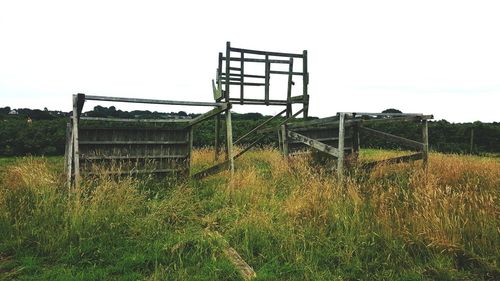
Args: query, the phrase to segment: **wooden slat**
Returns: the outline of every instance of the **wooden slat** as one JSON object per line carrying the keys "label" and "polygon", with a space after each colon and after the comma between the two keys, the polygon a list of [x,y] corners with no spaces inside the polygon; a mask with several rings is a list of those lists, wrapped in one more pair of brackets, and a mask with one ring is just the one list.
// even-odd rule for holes
{"label": "wooden slat", "polygon": [[159,145],[166,144],[164,145],[179,144],[185,144],[189,143],[185,140],[181,141],[120,141],[112,140],[110,141],[80,141],[81,146],[82,145],[146,145],[148,144]]}
{"label": "wooden slat", "polygon": [[82,117],[79,119],[87,121],[95,121],[116,122],[129,122],[148,123],[183,123],[190,122],[191,119],[131,119],[119,118],[97,117]]}
{"label": "wooden slat", "polygon": [[286,53],[280,52],[275,52],[256,50],[246,49],[230,47],[230,51],[237,52],[243,52],[248,54],[265,55],[272,56],[285,57],[289,57],[302,58],[303,56],[303,54]]}
{"label": "wooden slat", "polygon": [[286,109],[268,119],[251,130],[239,138],[234,142],[235,145],[250,135],[257,131],[264,126],[276,118],[280,116],[286,112]]}
{"label": "wooden slat", "polygon": [[329,154],[333,156],[338,158],[339,156],[339,152],[337,148],[331,146],[315,140],[307,137],[305,136],[289,130],[287,132],[288,137],[294,139],[314,148],[318,150]]}
{"label": "wooden slat", "polygon": [[139,155],[118,155],[120,156],[112,155],[95,155],[89,156],[83,155],[79,158],[82,160],[110,160],[131,159],[160,159],[158,158],[167,159],[183,159],[188,157],[188,155]]}
{"label": "wooden slat", "polygon": [[362,167],[365,168],[370,169],[378,165],[383,164],[391,164],[405,162],[417,160],[422,159],[423,155],[421,152],[413,154],[393,158],[376,161],[371,162],[363,164]]}
{"label": "wooden slat", "polygon": [[341,113],[340,112],[339,119],[339,128],[338,139],[339,137],[338,144],[338,149],[339,155],[337,161],[337,174],[340,180],[341,178],[342,180],[344,173],[344,155],[345,153],[344,148],[344,144],[345,138],[344,140],[345,132],[344,124],[345,118],[345,114]]}
{"label": "wooden slat", "polygon": [[189,126],[193,126],[199,123],[223,112],[228,109],[228,105],[227,104],[223,104],[225,105],[213,109],[193,119],[189,122]]}
{"label": "wooden slat", "polygon": [[103,96],[85,95],[85,99],[88,100],[104,101],[121,102],[137,103],[156,104],[177,105],[200,106],[218,106],[224,103],[204,102],[181,101],[165,100],[149,99],[135,98],[115,97]]}
{"label": "wooden slat", "polygon": [[405,144],[411,147],[418,148],[416,149],[422,150],[424,146],[424,144],[413,140],[407,139],[402,137],[387,133],[376,130],[362,126],[360,126],[360,129],[365,132],[385,138],[386,138],[390,139],[399,143]]}
{"label": "wooden slat", "polygon": [[106,174],[137,174],[158,173],[171,173],[185,171],[185,169],[155,169],[151,170],[140,170],[120,171],[100,171],[96,172],[88,171],[82,171],[82,173],[86,175],[90,175],[101,174],[101,173]]}

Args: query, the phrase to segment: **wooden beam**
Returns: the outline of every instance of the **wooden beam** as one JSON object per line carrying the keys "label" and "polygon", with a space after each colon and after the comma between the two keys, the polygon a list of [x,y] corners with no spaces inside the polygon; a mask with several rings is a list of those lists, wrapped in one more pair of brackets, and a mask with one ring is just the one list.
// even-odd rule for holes
{"label": "wooden beam", "polygon": [[232,176],[234,173],[234,164],[233,145],[233,141],[231,113],[230,106],[228,106],[225,116],[226,116],[226,126],[227,146],[227,156],[229,163],[229,168]]}
{"label": "wooden beam", "polygon": [[338,144],[338,149],[339,155],[337,161],[337,171],[338,177],[339,179],[343,179],[344,171],[344,155],[345,153],[344,148],[344,144],[345,138],[344,140],[345,133],[344,122],[345,118],[345,114],[341,113],[339,116],[339,128],[338,139],[339,137]]}
{"label": "wooden beam", "polygon": [[193,179],[201,179],[207,176],[215,174],[227,169],[230,165],[229,160],[226,160],[226,161],[219,163],[213,166],[199,172],[193,175],[192,176]]}
{"label": "wooden beam", "polygon": [[308,65],[308,57],[307,50],[303,50],[303,55],[302,53],[303,62],[302,60],[303,66],[303,93],[304,109],[304,113],[303,117],[306,118],[308,117],[309,102],[308,89],[309,80]]}
{"label": "wooden beam", "polygon": [[224,104],[225,105],[220,106],[209,111],[195,118],[190,121],[189,122],[188,126],[193,126],[201,122],[214,116],[219,114],[228,109],[228,105]]}
{"label": "wooden beam", "polygon": [[275,52],[256,50],[246,49],[230,47],[230,50],[234,52],[243,52],[248,54],[263,55],[272,56],[283,57],[287,57],[302,58],[303,56],[303,54],[286,53],[280,52]]}
{"label": "wooden beam", "polygon": [[286,124],[282,124],[284,125],[281,125],[282,144],[282,148],[283,156],[288,157],[289,153],[289,149],[287,135],[287,131]]}
{"label": "wooden beam", "polygon": [[79,157],[80,159],[79,150],[78,125],[79,121],[78,114],[78,110],[77,105],[78,99],[77,95],[73,95],[73,113],[72,117],[73,129],[72,128],[73,136],[73,154],[74,152],[73,158],[74,176],[74,180],[75,188],[79,188],[80,174],[80,172]]}
{"label": "wooden beam", "polygon": [[429,150],[428,135],[428,122],[427,120],[423,120],[422,123],[422,137],[423,141],[422,150],[422,154],[423,164],[424,168],[427,168],[428,164],[428,154]]}
{"label": "wooden beam", "polygon": [[287,136],[293,139],[301,142],[318,150],[326,153],[338,158],[340,154],[337,148],[334,147],[315,140],[305,136],[289,130],[287,130]]}
{"label": "wooden beam", "polygon": [[85,95],[85,100],[105,101],[118,102],[140,103],[151,104],[175,105],[198,106],[220,106],[225,103],[209,102],[201,102],[183,101],[163,100],[149,99],[133,98],[115,97],[101,96]]}
{"label": "wooden beam", "polygon": [[188,119],[132,119],[118,118],[96,117],[81,117],[80,120],[90,121],[94,121],[115,122],[127,122],[148,123],[183,123],[190,122],[190,120]]}
{"label": "wooden beam", "polygon": [[360,126],[360,129],[365,132],[384,138],[387,138],[399,143],[401,143],[414,148],[421,150],[424,148],[424,144],[413,140],[407,139],[402,137],[387,133],[376,130],[362,126]]}
{"label": "wooden beam", "polygon": [[264,126],[273,120],[280,116],[288,110],[286,109],[268,119],[251,130],[239,138],[234,142],[235,145],[250,135],[257,131]]}
{"label": "wooden beam", "polygon": [[220,121],[221,116],[219,115],[215,115],[215,141],[214,146],[215,146],[214,157],[214,161],[215,163],[218,159],[220,150],[220,135],[221,119]]}
{"label": "wooden beam", "polygon": [[281,127],[281,125],[288,123],[291,120],[297,116],[301,113],[302,113],[304,109],[301,109],[295,113],[290,117],[285,119],[285,120],[280,122],[280,123],[273,127],[261,129],[256,132],[260,133],[266,133],[273,132],[277,130]]}
{"label": "wooden beam", "polygon": [[270,66],[269,57],[267,54],[265,57],[266,62],[265,63],[265,102],[266,105],[269,105],[269,101],[270,75]]}
{"label": "wooden beam", "polygon": [[409,155],[408,155],[392,158],[366,163],[362,165],[363,168],[370,169],[378,165],[383,164],[391,164],[405,162],[411,161],[418,160],[423,158],[423,154],[424,153],[421,152]]}

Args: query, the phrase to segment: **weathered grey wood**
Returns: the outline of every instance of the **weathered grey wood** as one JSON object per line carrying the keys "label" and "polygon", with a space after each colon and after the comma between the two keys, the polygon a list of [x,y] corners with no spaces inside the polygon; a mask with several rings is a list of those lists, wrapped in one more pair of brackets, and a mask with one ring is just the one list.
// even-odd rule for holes
{"label": "weathered grey wood", "polygon": [[182,155],[99,155],[85,156],[81,156],[81,159],[88,160],[109,160],[128,159],[160,159],[158,158],[167,159],[184,159],[189,157],[189,154],[186,154]]}
{"label": "weathered grey wood", "polygon": [[[265,63],[266,61],[265,59],[251,58],[244,58],[243,61],[246,62],[250,62]],[[287,64],[290,62],[287,60],[283,60],[273,59],[268,60],[272,63],[281,64]],[[237,61],[241,62],[242,60],[241,58],[235,57],[231,57],[230,60],[233,61]],[[224,60],[226,60],[226,57],[223,57]]]}
{"label": "weathered grey wood", "polygon": [[[225,73],[229,75],[230,73],[231,68],[230,65],[230,54],[231,48],[229,40],[227,43],[226,41],[226,50],[225,69]],[[228,100],[230,97],[230,84],[229,80],[226,80],[225,83],[225,91],[224,93],[225,97],[225,101],[228,102]]]}
{"label": "weathered grey wood", "polygon": [[381,137],[390,139],[399,143],[401,143],[414,148],[421,150],[424,148],[424,144],[413,140],[407,139],[402,137],[387,133],[376,130],[362,126],[360,126],[360,129],[364,132],[379,136]]}
{"label": "weathered grey wood", "polygon": [[229,168],[232,176],[234,173],[234,165],[233,144],[232,125],[230,105],[228,108],[225,115],[226,117],[226,126],[227,146],[227,156],[229,163]]}
{"label": "weathered grey wood", "polygon": [[96,172],[90,171],[83,171],[83,174],[87,175],[104,174],[139,174],[160,173],[172,173],[184,171],[184,169],[152,169],[150,170],[108,170]]}
{"label": "weathered grey wood", "polygon": [[241,70],[240,78],[241,80],[240,91],[240,104],[243,104],[244,94],[244,88],[245,84],[244,79],[244,54],[243,52],[240,54],[241,56],[240,66]]}
{"label": "weathered grey wood", "polygon": [[234,142],[235,145],[250,135],[257,131],[264,126],[273,120],[280,116],[287,111],[286,109],[268,119],[263,122],[256,127],[251,130],[239,138]]}
{"label": "weathered grey wood", "polygon": [[409,155],[408,155],[392,158],[376,161],[371,162],[363,164],[362,167],[366,169],[370,169],[378,165],[383,164],[392,164],[406,162],[411,161],[418,160],[423,158],[423,154],[424,153],[421,152]]}
{"label": "weathered grey wood", "polygon": [[184,140],[180,141],[124,141],[113,140],[109,141],[80,141],[79,144],[82,145],[100,145],[98,144],[105,145],[136,145],[153,144],[157,145],[162,144],[188,144],[188,141]]}
{"label": "weathered grey wood", "polygon": [[[242,73],[230,73],[229,76],[237,77],[241,77],[242,76],[246,78],[260,78],[264,79],[266,77],[263,75],[245,74],[246,73],[240,74]],[[226,73],[222,73],[221,75],[221,79],[228,76]]]}
{"label": "weathered grey wood", "polygon": [[[269,56],[286,57],[302,58],[303,56],[303,54],[286,53],[280,52],[273,52],[257,50],[246,49],[230,47],[230,51],[239,52],[243,52],[248,54],[265,55]],[[229,44],[229,42],[226,43]]]}
{"label": "weathered grey wood", "polygon": [[77,95],[73,95],[73,113],[72,117],[73,127],[72,133],[73,131],[73,146],[74,144],[73,150],[74,154],[73,158],[74,176],[74,180],[75,188],[79,188],[80,176],[80,168],[79,157],[80,159],[79,150],[78,125],[79,122],[78,117],[78,97]]}
{"label": "weathered grey wood", "polygon": [[328,117],[324,118],[311,120],[296,122],[288,124],[289,128],[309,127],[310,126],[328,124],[333,124],[333,122],[335,122],[334,124],[338,124],[338,120],[339,120],[338,116],[331,116],[333,117]]}
{"label": "weathered grey wood", "polygon": [[226,170],[230,167],[230,163],[229,160],[226,160],[226,161],[219,163],[213,166],[199,172],[193,175],[192,176],[193,179],[201,179],[210,175],[212,175],[220,172],[224,170]]}
{"label": "weathered grey wood", "polygon": [[347,116],[354,117],[354,116],[358,117],[363,116],[367,116],[386,117],[419,117],[423,119],[433,119],[432,115],[425,115],[421,113],[378,113],[358,112],[338,112],[340,113],[338,114],[343,113]]}
{"label": "weathered grey wood", "polygon": [[304,109],[301,109],[298,111],[290,117],[285,119],[285,120],[280,122],[280,123],[273,127],[268,128],[264,128],[257,131],[259,133],[266,133],[273,132],[277,130],[282,126],[280,125],[286,124],[291,120],[293,119],[301,113],[302,113]]}
{"label": "weathered grey wood", "polygon": [[189,174],[191,174],[191,169],[190,169],[193,157],[193,146],[194,134],[193,127],[191,127],[189,131],[189,146],[188,153],[189,157],[187,158],[188,162],[187,166],[189,171]]}
{"label": "weathered grey wood", "polygon": [[[244,104],[253,105],[270,105],[285,106],[287,105],[287,101],[285,100],[269,100],[268,99],[267,104],[265,100],[254,99],[250,99],[246,98],[245,100],[244,98]],[[238,98],[230,98],[229,101],[234,102],[240,102],[240,99]]]}
{"label": "weathered grey wood", "polygon": [[256,276],[256,274],[252,267],[250,267],[236,251],[233,247],[228,247],[223,249],[223,251],[225,255],[238,270],[240,272],[240,276],[246,281],[254,279]]}
{"label": "weathered grey wood", "polygon": [[[264,86],[268,85],[264,83],[250,82],[229,82],[229,85],[236,85],[236,86],[244,84],[242,85],[244,86]],[[239,97],[238,100],[240,100]]]}
{"label": "weathered grey wood", "polygon": [[268,105],[269,105],[269,101],[270,75],[270,66],[269,57],[267,54],[265,57],[266,62],[265,63],[265,99],[265,104]]}
{"label": "weathered grey wood", "polygon": [[277,134],[278,136],[278,149],[282,154],[283,152],[282,138],[282,134],[281,130],[278,130]]}
{"label": "weathered grey wood", "polygon": [[293,72],[292,70],[286,71],[282,71],[270,70],[270,74],[275,74],[290,75],[301,76],[304,74],[301,72]]}
{"label": "weathered grey wood", "polygon": [[308,117],[309,102],[308,89],[309,80],[308,65],[308,57],[307,50],[303,50],[302,59],[303,57],[303,93],[304,109],[304,113],[303,117],[306,118]]}
{"label": "weathered grey wood", "polygon": [[221,124],[220,120],[221,116],[220,115],[216,115],[215,118],[215,131],[214,156],[214,161],[215,163],[218,159],[220,150],[220,130]]}
{"label": "weathered grey wood", "polygon": [[149,99],[133,98],[115,97],[103,96],[85,95],[85,100],[105,101],[120,102],[138,103],[155,104],[177,105],[200,106],[219,106],[225,103],[209,102],[203,102],[181,101],[165,100]]}
{"label": "weathered grey wood", "polygon": [[73,142],[74,136],[73,138],[73,133],[71,127],[71,123],[70,125],[68,121],[69,129],[69,138],[67,138],[67,145],[66,143],[67,148],[67,152],[66,153],[68,156],[65,163],[66,168],[66,172],[67,178],[66,177],[68,190],[72,189],[71,188],[71,181],[73,172],[72,168],[73,164],[73,146],[74,146]]}
{"label": "weathered grey wood", "polygon": [[288,141],[287,136],[287,131],[286,124],[281,125],[282,139],[283,155],[286,157],[288,157],[289,153]]}
{"label": "weathered grey wood", "polygon": [[315,140],[307,137],[303,135],[297,133],[290,130],[287,130],[287,136],[293,139],[301,142],[318,150],[326,153],[338,158],[340,154],[337,148],[331,146]]}
{"label": "weathered grey wood", "polygon": [[344,174],[344,153],[345,155],[344,146],[344,142],[345,130],[344,126],[345,114],[341,113],[340,112],[339,119],[339,130],[338,139],[339,137],[338,144],[338,148],[339,154],[337,160],[337,172],[339,179],[342,179]]}
{"label": "weathered grey wood", "polygon": [[220,106],[209,111],[193,119],[189,122],[189,126],[193,126],[212,117],[221,113],[227,110],[228,106],[229,105],[223,104],[225,105]]}
{"label": "weathered grey wood", "polygon": [[128,122],[149,123],[185,123],[190,122],[190,120],[182,119],[131,119],[119,118],[97,117],[81,117],[80,120],[91,121],[95,121],[116,122]]}
{"label": "weathered grey wood", "polygon": [[293,67],[293,58],[290,58],[289,71],[288,79],[287,92],[287,115],[285,116],[290,117],[292,114],[292,107],[291,102],[292,88],[293,80],[292,82],[293,76],[292,77]]}
{"label": "weathered grey wood", "polygon": [[424,168],[427,168],[428,164],[428,153],[429,149],[428,138],[428,122],[427,120],[423,120],[422,123],[422,136],[423,140],[422,153],[423,164]]}

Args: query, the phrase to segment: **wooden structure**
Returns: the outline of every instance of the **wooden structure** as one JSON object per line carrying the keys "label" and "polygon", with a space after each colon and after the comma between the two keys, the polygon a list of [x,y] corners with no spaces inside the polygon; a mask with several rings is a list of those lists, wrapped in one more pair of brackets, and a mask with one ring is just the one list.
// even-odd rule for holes
{"label": "wooden structure", "polygon": [[[424,167],[427,167],[428,151],[428,131],[427,120],[433,118],[433,115],[415,114],[343,112],[339,112],[336,116],[326,118],[294,123],[290,123],[282,126],[281,135],[283,146],[282,150],[286,157],[290,153],[304,148],[308,146],[325,153],[337,159],[337,165],[336,167],[339,178],[343,176],[344,167],[346,161],[356,161],[358,156],[360,145],[359,139],[360,133],[365,133],[392,141],[413,149],[417,151],[416,153],[409,155],[368,163],[363,166],[368,167],[372,167],[380,163],[394,163],[422,159]],[[379,123],[381,122],[420,122],[422,127],[422,140],[418,141],[412,140],[370,128],[365,126],[372,123]]]}
{"label": "wooden structure", "polygon": [[[299,53],[286,53],[245,49],[233,47],[227,42],[225,52],[219,52],[216,76],[212,82],[214,102],[198,102],[91,96],[80,94],[73,96],[73,115],[67,129],[66,166],[69,184],[74,181],[77,186],[81,174],[91,174],[94,166],[117,167],[113,172],[129,174],[150,173],[160,174],[171,173],[182,175],[189,174],[193,137],[193,125],[215,116],[215,165],[191,176],[198,179],[228,169],[233,173],[235,160],[257,144],[269,133],[278,133],[279,147],[285,157],[307,147],[326,153],[336,159],[338,175],[342,177],[346,161],[356,161],[360,145],[359,134],[365,133],[391,140],[416,149],[418,153],[383,161],[394,162],[423,159],[424,167],[427,163],[428,145],[427,121],[432,115],[413,114],[340,112],[336,116],[320,119],[297,122],[291,122],[298,116],[308,117],[309,105],[308,83],[309,85],[308,58],[306,49]],[[95,118],[81,116],[83,105],[86,100],[136,103],[214,107],[213,109],[191,120]],[[233,141],[231,110],[232,104],[247,105],[282,106],[284,109]],[[391,122],[394,121],[407,121],[422,122],[422,141],[410,140],[363,126],[373,122]],[[79,121],[130,123],[134,125],[124,126],[101,127],[82,126]],[[271,98],[271,87],[274,77],[286,77],[282,80],[283,91],[279,93],[281,98]],[[219,161],[221,142],[221,113],[224,113],[226,136],[224,161]],[[253,141],[236,154],[233,151],[233,146],[252,136]],[[257,97],[249,95],[249,88],[259,87],[264,89]],[[154,127],[145,124],[168,123],[170,126]],[[279,117],[280,121],[270,126]],[[279,79],[273,85],[280,84]],[[297,82],[301,87],[294,87]],[[370,162],[367,166],[376,165]]]}
{"label": "wooden structure", "polygon": [[[209,118],[230,110],[230,105],[225,103],[176,101],[112,97],[94,96],[79,94],[73,96],[73,111],[71,122],[67,127],[67,138],[65,159],[68,183],[78,185],[81,175],[87,175],[95,172],[96,167],[105,168],[105,173],[126,174],[139,174],[143,173],[185,175],[189,175],[190,162],[193,138],[193,126]],[[213,109],[195,118],[182,120],[174,119],[130,119],[87,117],[81,116],[84,103],[89,100],[170,105],[205,106],[215,107]],[[230,114],[226,114],[227,122],[227,129],[231,132]],[[94,125],[87,125],[81,122],[87,121]],[[160,123],[167,126],[153,126]],[[110,122],[119,125],[109,126]]]}
{"label": "wooden structure", "polygon": [[[227,42],[225,53],[219,53],[215,80],[212,80],[213,92],[215,101],[225,103],[230,108],[231,104],[250,105],[277,106],[285,107],[282,111],[266,120],[237,139],[233,142],[232,131],[227,131],[226,149],[228,157],[222,162],[206,170],[197,173],[194,177],[199,178],[215,173],[227,168],[234,172],[234,160],[259,143],[268,133],[272,133],[279,129],[281,125],[285,124],[302,113],[304,117],[308,117],[309,99],[308,89],[309,77],[307,62],[307,51],[303,49],[302,53],[289,53],[255,50],[232,47],[230,42]],[[281,99],[272,99],[270,94],[271,82],[276,76],[283,76],[287,79],[284,86],[285,91],[281,95]],[[215,161],[217,161],[220,149],[220,117],[216,116],[215,141]],[[255,136],[254,140],[237,154],[233,155],[232,150],[233,145],[241,144],[243,140]],[[247,89],[260,86],[263,90],[259,97],[248,97]],[[269,127],[269,123],[284,115],[285,119],[277,125]],[[301,82],[300,90],[294,90],[295,82],[293,77],[297,77]],[[293,105],[301,107],[294,112]]]}

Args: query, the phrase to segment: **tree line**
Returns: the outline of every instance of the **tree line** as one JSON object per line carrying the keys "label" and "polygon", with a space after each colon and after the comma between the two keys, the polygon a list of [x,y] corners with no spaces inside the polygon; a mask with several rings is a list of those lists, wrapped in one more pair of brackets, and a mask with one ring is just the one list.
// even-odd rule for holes
{"label": "tree line", "polygon": [[[0,156],[41,155],[64,155],[66,128],[66,124],[69,120],[70,112],[24,109],[18,109],[14,110],[8,107],[0,108]],[[429,121],[429,142],[431,150],[449,153],[471,153],[471,133],[473,129],[472,153],[500,153],[500,122],[486,123],[481,122],[467,123],[450,123],[445,120]],[[183,111],[170,113],[143,111],[122,111],[112,107],[97,106],[92,110],[83,114],[87,116],[98,117],[140,118],[178,118],[185,119],[197,117],[199,114],[189,114]],[[416,140],[421,140],[421,129],[418,124],[410,122],[390,122],[392,123],[376,124],[370,125],[372,128]],[[270,117],[255,113],[239,114],[233,113],[233,128],[235,139]],[[194,138],[194,145],[198,147],[213,145],[215,136],[214,132],[215,122],[213,118],[196,126]],[[398,144],[388,142],[384,140],[361,134],[361,147],[384,148],[400,148]],[[263,145],[277,145],[277,136],[274,132],[261,141]],[[249,138],[246,142],[251,142],[253,138]],[[282,120],[276,119],[275,124]],[[220,138],[224,141],[224,135]]]}

